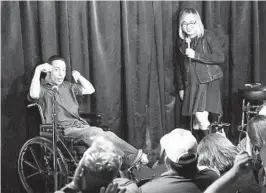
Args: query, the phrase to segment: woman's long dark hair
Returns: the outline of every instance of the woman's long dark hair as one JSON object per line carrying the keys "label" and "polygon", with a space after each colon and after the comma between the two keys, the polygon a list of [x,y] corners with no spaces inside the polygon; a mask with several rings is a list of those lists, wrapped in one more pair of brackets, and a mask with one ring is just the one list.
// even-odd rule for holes
{"label": "woman's long dark hair", "polygon": [[232,144],[228,139],[220,134],[216,133],[212,134],[211,134],[204,137],[199,144],[197,149],[198,153],[198,165],[203,166],[205,166],[216,169],[222,174],[229,170],[233,165],[234,163],[235,156],[237,155],[238,151],[237,152],[237,147]]}
{"label": "woman's long dark hair", "polygon": [[265,145],[266,145],[266,116],[262,115],[257,115],[248,121],[247,126],[247,132],[250,139],[251,144],[259,150]]}

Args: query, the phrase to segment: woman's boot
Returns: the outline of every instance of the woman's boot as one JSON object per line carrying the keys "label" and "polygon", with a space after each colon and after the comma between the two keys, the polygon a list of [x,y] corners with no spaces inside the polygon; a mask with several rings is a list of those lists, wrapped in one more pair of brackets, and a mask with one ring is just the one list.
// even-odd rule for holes
{"label": "woman's boot", "polygon": [[199,132],[199,139],[197,139],[198,141],[198,143],[206,136],[209,134],[209,130],[208,129],[206,130],[201,130],[197,131]]}
{"label": "woman's boot", "polygon": [[193,135],[196,139],[199,144],[200,139],[201,141],[201,137],[200,132],[202,131],[193,129],[192,132]]}

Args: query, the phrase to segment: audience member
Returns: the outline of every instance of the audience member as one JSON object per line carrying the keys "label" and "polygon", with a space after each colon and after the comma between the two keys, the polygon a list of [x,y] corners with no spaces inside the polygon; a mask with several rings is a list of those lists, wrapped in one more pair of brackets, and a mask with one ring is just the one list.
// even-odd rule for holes
{"label": "audience member", "polygon": [[119,191],[118,186],[118,184],[111,184],[113,183],[109,184],[107,187],[103,187],[100,189],[100,193],[125,193],[126,191],[126,189],[120,189]]}
{"label": "audience member", "polygon": [[118,189],[123,190],[125,189],[125,193],[141,193],[141,191],[135,182],[133,182],[133,181],[126,178],[115,178],[112,183],[114,184],[118,184]]}
{"label": "audience member", "polygon": [[260,154],[261,149],[266,145],[266,116],[262,115],[256,115],[249,120],[247,124],[247,130],[246,143],[246,147],[248,147],[247,151],[250,152],[251,152],[252,157],[255,159],[255,165],[253,169],[254,176],[258,183],[258,176],[259,170],[263,167],[261,159]]}
{"label": "audience member", "polygon": [[266,116],[262,115],[257,115],[248,121],[247,126],[247,132],[249,139],[250,137],[251,148],[253,149],[253,153],[258,154],[261,148],[265,145],[266,145]]}
{"label": "audience member", "polygon": [[209,186],[206,191],[203,192],[206,193],[222,193],[237,192],[233,190],[232,189],[232,185],[235,181],[243,176],[248,174],[252,169],[253,165],[252,163],[253,163],[252,157],[246,152],[243,151],[238,154],[237,154],[233,167],[221,177]]}
{"label": "audience member", "polygon": [[[236,156],[233,167],[221,177],[209,186],[204,192],[205,193],[228,193],[230,192],[235,193],[235,191],[232,191],[232,184],[237,180],[243,176],[244,176],[252,170],[253,161],[251,156],[246,152],[243,151],[239,153]],[[102,188],[100,193],[117,193],[117,185],[111,184],[106,189]],[[180,192],[179,189],[176,189],[175,192]],[[160,192],[155,190],[154,192]],[[122,193],[121,191],[118,193]]]}
{"label": "audience member", "polygon": [[[186,192],[191,192],[195,193],[197,192],[201,192],[200,188],[196,185],[197,177],[197,142],[195,138],[190,131],[182,129],[175,129],[162,137],[160,141],[162,151],[165,151],[165,158],[164,158],[167,171],[161,175],[161,177],[152,180],[146,183],[140,187],[142,193],[152,193],[156,192],[165,193],[174,193],[178,190],[179,193]],[[198,180],[202,182],[207,182],[201,179]],[[209,184],[202,188],[204,189],[211,184]]]}
{"label": "audience member", "polygon": [[200,169],[206,167],[214,170],[215,172],[216,170],[219,175],[223,175],[226,172],[233,166],[235,158],[238,152],[236,147],[225,137],[220,134],[216,133],[214,133],[204,137],[199,144],[197,149],[198,155],[198,168]]}
{"label": "audience member", "polygon": [[266,193],[266,174],[265,176],[266,172],[266,146],[263,146],[260,151],[260,157],[262,162],[262,166],[258,173],[258,181],[261,191],[261,193]]}
{"label": "audience member", "polygon": [[116,148],[111,142],[106,139],[102,137],[96,137],[93,142],[90,148],[87,149],[79,163],[76,169],[74,174],[73,181],[56,193],[67,192],[70,190],[75,190],[81,193],[98,193],[101,187],[105,187],[112,182],[114,178],[116,178],[119,174],[120,169],[122,162],[121,156],[116,153]]}
{"label": "audience member", "polygon": [[72,192],[81,193],[97,193],[101,190],[111,191],[112,189],[110,184],[115,184],[119,190],[124,193],[140,193],[138,188],[136,184],[130,180],[125,178],[118,178],[122,162],[121,156],[117,155],[117,150],[113,143],[109,141],[103,137],[96,137],[93,142],[90,148],[86,150],[76,169],[72,182],[68,184],[59,191],[55,193],[68,193]]}
{"label": "audience member", "polygon": [[[232,144],[228,139],[220,134],[216,133],[205,136],[199,144],[198,149],[198,156],[199,156],[198,160],[199,170],[203,166],[211,168],[218,171],[221,176],[226,172],[233,166],[235,158],[238,152],[237,147]],[[252,172],[250,172],[240,178],[239,178],[233,183],[231,184],[231,188],[232,192],[247,193],[252,192],[255,190],[257,191],[259,187],[256,182]]]}

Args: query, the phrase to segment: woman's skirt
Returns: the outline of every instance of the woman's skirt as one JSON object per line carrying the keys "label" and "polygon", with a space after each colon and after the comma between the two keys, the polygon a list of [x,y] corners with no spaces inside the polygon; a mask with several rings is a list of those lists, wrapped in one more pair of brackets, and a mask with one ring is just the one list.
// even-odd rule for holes
{"label": "woman's skirt", "polygon": [[213,113],[220,114],[222,111],[221,96],[221,90],[220,86],[221,82],[220,83],[221,79],[215,80],[208,83],[202,84],[199,81],[196,74],[195,69],[195,63],[192,63],[189,69],[188,84],[184,91],[184,97],[182,107],[182,115],[184,116],[188,116],[193,115],[197,112],[201,112],[205,111]]}

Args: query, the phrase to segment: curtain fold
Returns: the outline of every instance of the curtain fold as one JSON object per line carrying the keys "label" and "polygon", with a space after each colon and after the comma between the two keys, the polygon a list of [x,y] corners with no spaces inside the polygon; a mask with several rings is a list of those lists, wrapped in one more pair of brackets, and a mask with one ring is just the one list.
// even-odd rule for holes
{"label": "curtain fold", "polygon": [[39,1],[38,3],[39,25],[40,39],[41,46],[42,60],[45,61],[52,55],[53,55],[58,52],[58,48],[59,46],[58,41],[56,15],[56,6],[55,8],[56,2],[54,1]]}
{"label": "curtain fold", "polygon": [[1,158],[3,158],[2,162],[2,174],[6,174],[4,181],[2,177],[2,191],[15,191],[20,187],[16,177],[16,166],[18,153],[24,142],[27,136],[26,120],[25,116],[26,112],[25,100],[24,95],[27,88],[25,85],[25,70],[22,35],[21,31],[22,29],[20,15],[21,10],[20,9],[19,2],[11,2],[7,3],[2,3],[1,10],[1,74],[1,140]]}
{"label": "curtain fold", "polygon": [[126,140],[137,148],[152,149],[156,148],[162,135],[176,127],[184,127],[188,121],[180,115],[181,105],[175,85],[176,67],[179,61],[178,40],[178,17],[180,10],[186,7],[196,8],[199,12],[206,28],[214,31],[221,41],[227,57],[226,63],[221,65],[224,75],[222,86],[224,116],[222,120],[231,124],[228,135],[232,141],[236,141],[238,134],[237,127],[240,123],[241,115],[241,99],[238,93],[238,88],[243,88],[244,84],[259,81],[266,85],[265,67],[266,56],[263,52],[266,48],[266,22],[264,14],[266,10],[266,3],[254,1],[120,1],[109,2],[99,1],[11,1],[1,3],[1,56],[2,69],[1,73],[2,133],[2,150],[3,154],[2,173],[6,175],[2,180],[2,187],[5,192],[18,192],[20,185],[17,175],[16,163],[20,149],[25,141],[38,133],[36,121],[26,108],[27,103],[26,97],[35,67],[39,64],[46,62],[51,55],[58,54],[65,58],[67,66],[67,80],[72,81],[71,70],[77,70],[94,85],[96,92],[92,95],[79,98],[80,110],[104,113],[105,117],[104,124],[109,126],[117,134]]}
{"label": "curtain fold", "polygon": [[254,82],[259,82],[261,81],[260,74],[260,45],[258,44],[260,40],[260,34],[259,13],[258,2],[256,1],[252,3],[252,28],[251,26],[252,30],[252,60],[254,64],[254,68],[252,70],[253,74],[253,78],[252,76]]}
{"label": "curtain fold", "polygon": [[94,105],[95,111],[104,113],[106,118],[106,122],[117,134],[121,133],[121,81],[121,52],[120,7],[120,2],[100,2],[94,1],[89,3],[89,12],[90,24],[89,28],[90,32],[90,41],[89,48],[91,53],[92,73],[91,72],[92,82],[96,89]]}

